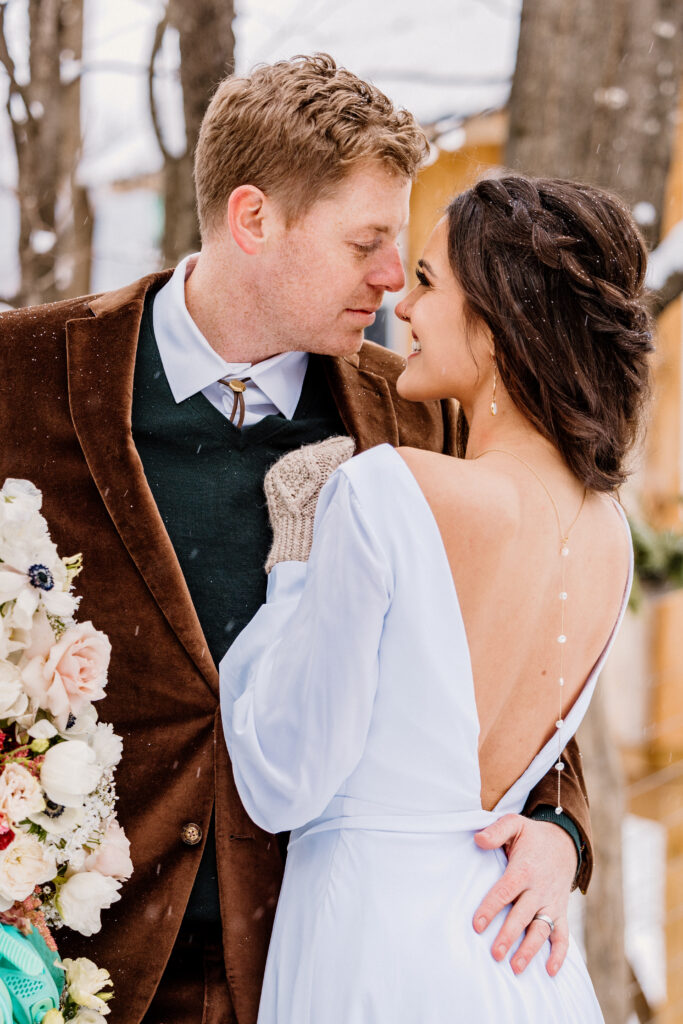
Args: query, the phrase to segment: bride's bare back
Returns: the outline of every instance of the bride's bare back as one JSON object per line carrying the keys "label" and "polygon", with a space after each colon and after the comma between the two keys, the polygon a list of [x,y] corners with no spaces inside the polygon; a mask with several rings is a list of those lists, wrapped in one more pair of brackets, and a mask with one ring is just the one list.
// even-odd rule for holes
{"label": "bride's bare back", "polygon": [[[561,569],[557,520],[550,499],[529,469],[507,455],[491,455],[479,460],[464,460],[411,448],[399,448],[399,452],[417,479],[439,527],[461,608],[470,651],[480,727],[479,749],[482,807],[492,809],[555,731],[559,702],[559,653]],[[571,534],[570,554],[566,567],[566,590],[563,706],[568,712],[605,646],[618,614],[628,576],[629,548],[624,522],[610,497],[590,492]],[[565,531],[580,508],[583,489],[565,468],[553,464],[541,477],[555,500]]]}

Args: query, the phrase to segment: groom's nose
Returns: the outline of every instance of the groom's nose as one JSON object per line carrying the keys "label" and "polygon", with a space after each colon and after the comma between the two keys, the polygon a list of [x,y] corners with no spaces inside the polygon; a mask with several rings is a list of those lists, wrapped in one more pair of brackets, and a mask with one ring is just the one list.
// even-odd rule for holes
{"label": "groom's nose", "polygon": [[380,250],[367,278],[367,283],[377,288],[392,292],[401,290],[405,283],[405,276],[399,251],[397,245],[394,244]]}

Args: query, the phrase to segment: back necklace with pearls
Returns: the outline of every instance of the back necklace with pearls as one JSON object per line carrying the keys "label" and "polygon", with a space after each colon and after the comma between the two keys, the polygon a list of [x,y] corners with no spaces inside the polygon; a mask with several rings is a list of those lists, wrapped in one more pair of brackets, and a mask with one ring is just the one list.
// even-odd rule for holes
{"label": "back necklace with pearls", "polygon": [[567,641],[565,630],[565,613],[568,597],[566,586],[566,567],[569,554],[569,537],[583,509],[587,495],[587,489],[584,488],[583,497],[578,512],[567,530],[563,530],[558,507],[550,491],[541,477],[531,465],[513,452],[495,448],[485,450],[474,457],[474,461],[487,454],[495,453],[509,456],[522,464],[534,475],[545,491],[554,509],[560,537],[561,584],[559,593],[560,607],[560,631],[557,637],[559,648],[559,671],[558,675],[559,691],[559,713],[555,724],[558,742],[558,757],[554,766],[557,773],[557,805],[554,812],[558,815],[563,813],[561,802],[561,776],[565,766],[562,757],[564,746],[562,735],[563,717],[563,688],[565,684],[564,673],[564,654]]}

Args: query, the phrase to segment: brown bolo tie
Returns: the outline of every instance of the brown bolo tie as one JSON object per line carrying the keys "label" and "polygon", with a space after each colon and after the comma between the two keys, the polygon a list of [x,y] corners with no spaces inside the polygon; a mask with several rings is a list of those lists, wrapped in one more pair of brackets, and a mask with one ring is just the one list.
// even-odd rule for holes
{"label": "brown bolo tie", "polygon": [[[245,403],[244,394],[247,382],[252,379],[248,377],[240,379],[221,378],[218,382],[231,390],[233,394],[233,404],[229,419],[238,429],[242,428],[245,416]],[[236,412],[239,410],[238,422],[234,424]]]}

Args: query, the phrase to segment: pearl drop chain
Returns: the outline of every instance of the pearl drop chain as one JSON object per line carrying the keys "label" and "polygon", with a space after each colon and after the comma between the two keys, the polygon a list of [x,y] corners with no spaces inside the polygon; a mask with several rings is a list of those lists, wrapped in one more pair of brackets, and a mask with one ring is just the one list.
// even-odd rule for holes
{"label": "pearl drop chain", "polygon": [[551,493],[540,476],[532,466],[519,456],[512,452],[500,449],[488,449],[473,458],[477,459],[486,454],[494,453],[506,455],[515,459],[527,468],[534,475],[545,491],[554,509],[560,536],[561,588],[559,596],[561,610],[560,621],[560,631],[556,638],[559,648],[559,671],[558,675],[559,705],[558,717],[555,723],[558,745],[557,760],[554,765],[557,775],[557,804],[555,808],[556,816],[563,813],[561,802],[561,778],[565,765],[562,759],[563,745],[562,728],[564,724],[563,713],[563,689],[565,685],[564,672],[564,654],[568,638],[565,632],[565,613],[568,597],[566,586],[566,565],[570,553],[569,542],[570,534],[582,511],[587,495],[587,489],[584,488],[583,498],[577,514],[565,534],[562,528],[558,507]]}
{"label": "pearl drop chain", "polygon": [[[561,803],[561,774],[565,766],[562,760],[562,753],[564,746],[562,738],[563,712],[564,662],[564,655],[567,638],[565,632],[565,612],[568,596],[566,589],[566,569],[567,561],[570,551],[568,544],[569,536],[562,537],[560,550],[561,562],[561,590],[559,595],[561,611],[560,633],[557,639],[560,646],[559,685],[559,711],[556,723],[558,743],[558,756],[554,767],[557,772],[557,804],[555,810],[556,815],[563,814]],[[585,499],[585,490],[581,508]]]}

